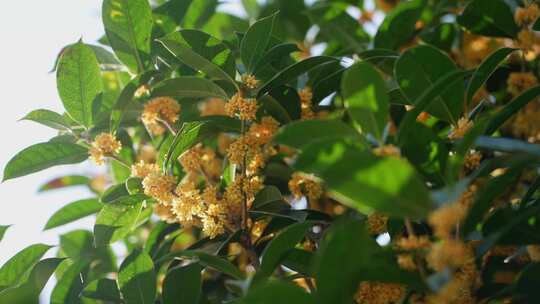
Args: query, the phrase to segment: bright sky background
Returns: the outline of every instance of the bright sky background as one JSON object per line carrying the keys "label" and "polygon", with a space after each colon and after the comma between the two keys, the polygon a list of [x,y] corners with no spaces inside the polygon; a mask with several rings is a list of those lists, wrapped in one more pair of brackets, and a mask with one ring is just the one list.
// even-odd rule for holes
{"label": "bright sky background", "polygon": [[[99,13],[100,2],[87,0],[56,0],[52,1],[31,0],[27,1],[6,1],[0,11],[0,35],[2,42],[0,49],[0,88],[3,107],[0,113],[0,129],[3,135],[0,153],[0,167],[2,171],[11,157],[24,148],[36,143],[46,141],[55,135],[55,130],[27,121],[16,121],[32,110],[42,108],[53,110],[62,113],[62,106],[56,90],[55,75],[49,72],[59,51],[63,46],[75,42],[81,37],[88,42],[94,42],[103,32]],[[9,224],[13,225],[8,231],[4,239],[0,244],[0,264],[26,246],[37,243],[57,244],[57,235],[73,226],[42,232],[43,227],[50,215],[67,203],[75,200],[89,197],[90,193],[80,189],[57,191],[38,195],[37,190],[40,185],[51,178],[71,173],[83,174],[91,170],[89,163],[76,166],[55,168],[0,184],[0,224],[4,225]],[[76,227],[91,227],[91,220],[76,223]]]}

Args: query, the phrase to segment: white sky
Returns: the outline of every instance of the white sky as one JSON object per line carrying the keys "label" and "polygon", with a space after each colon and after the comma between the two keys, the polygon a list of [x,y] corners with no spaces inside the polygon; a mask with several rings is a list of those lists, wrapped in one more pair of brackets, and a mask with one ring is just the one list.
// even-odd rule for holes
{"label": "white sky", "polygon": [[[56,55],[63,46],[75,42],[81,37],[88,42],[92,42],[98,38],[103,31],[99,16],[100,1],[86,0],[28,0],[26,1],[6,1],[0,11],[0,35],[2,42],[0,49],[0,97],[3,107],[0,113],[0,129],[3,135],[0,153],[0,167],[2,171],[11,157],[27,146],[47,140],[55,135],[55,131],[32,122],[18,120],[33,109],[44,108],[62,113],[62,105],[57,93],[54,74],[48,73],[54,62]],[[12,224],[0,246],[0,265],[24,247],[37,242],[56,244],[59,232],[67,229],[58,229],[45,232],[41,231],[49,216],[63,205],[75,200],[89,197],[89,193],[82,190],[65,190],[37,195],[37,189],[42,183],[54,177],[72,173],[86,173],[92,168],[87,164],[77,166],[54,168],[40,173],[5,182],[0,185],[0,225]],[[91,227],[89,220],[75,226]]]}

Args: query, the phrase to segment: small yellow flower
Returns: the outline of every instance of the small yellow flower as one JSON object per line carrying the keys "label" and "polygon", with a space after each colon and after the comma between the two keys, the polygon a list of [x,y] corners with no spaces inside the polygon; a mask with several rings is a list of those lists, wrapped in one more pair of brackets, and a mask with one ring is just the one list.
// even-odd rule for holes
{"label": "small yellow flower", "polygon": [[514,17],[516,23],[520,26],[527,26],[531,24],[537,20],[540,15],[540,10],[537,4],[531,4],[525,8],[523,7],[518,7],[515,12]]}
{"label": "small yellow flower", "polygon": [[527,251],[532,261],[536,262],[540,262],[540,246],[538,245],[531,245],[527,246]]}
{"label": "small yellow flower", "polygon": [[272,138],[277,131],[279,127],[279,123],[273,118],[269,116],[266,116],[262,118],[260,123],[253,123],[250,127],[248,134],[252,137],[254,143],[258,145],[263,145],[268,143]]}
{"label": "small yellow flower", "polygon": [[471,171],[479,167],[482,157],[482,153],[478,152],[473,152],[466,155],[464,161],[464,165],[463,165],[466,170]]}
{"label": "small yellow flower", "polygon": [[367,217],[367,228],[370,234],[381,234],[387,231],[387,227],[388,217],[378,213],[373,213]]}
{"label": "small yellow flower", "polygon": [[300,91],[299,94],[301,105],[301,118],[304,119],[311,119],[315,117],[315,113],[312,109],[312,103],[313,95],[312,91],[310,87],[306,87]]}
{"label": "small yellow flower", "polygon": [[204,102],[200,108],[201,116],[210,116],[219,115],[223,116],[226,115],[225,106],[226,102],[222,99],[218,98],[211,98]]}
{"label": "small yellow flower", "polygon": [[399,303],[405,294],[406,290],[404,286],[397,284],[392,283],[370,282],[365,281],[360,283],[357,291],[354,297],[356,303],[361,304],[392,304]]}
{"label": "small yellow flower", "polygon": [[433,245],[428,254],[426,258],[429,266],[433,269],[437,271],[443,271],[446,267],[454,268],[458,268],[464,266],[472,261],[474,258],[469,249],[463,242],[456,240],[451,239],[447,239],[443,241]]}
{"label": "small yellow flower", "polygon": [[410,254],[401,254],[397,256],[397,260],[399,267],[405,270],[407,270],[412,271],[417,269],[416,264],[412,255]]}
{"label": "small yellow flower", "polygon": [[170,205],[168,206],[167,206],[163,204],[157,203],[153,205],[153,207],[154,213],[163,221],[167,222],[168,223],[172,223],[176,222],[176,215],[174,214]]}
{"label": "small yellow flower", "polygon": [[244,98],[240,93],[236,93],[226,104],[225,107],[225,111],[228,116],[233,117],[238,116],[239,119],[248,121],[252,121],[256,119],[256,114],[258,109],[258,105],[256,99],[248,99]]}
{"label": "small yellow flower", "polygon": [[377,147],[373,149],[373,153],[378,156],[382,157],[386,156],[395,157],[401,157],[401,152],[399,148],[393,145],[389,144],[390,145],[385,145]]}
{"label": "small yellow flower", "polygon": [[108,133],[102,133],[96,137],[89,151],[90,157],[96,164],[101,165],[105,163],[105,157],[109,156],[113,156],[115,154],[119,153],[122,147],[121,142],[115,138],[112,134]]}
{"label": "small yellow flower", "polygon": [[528,89],[538,84],[538,80],[532,73],[528,72],[515,72],[510,74],[507,81],[508,91],[515,97],[519,95]]}
{"label": "small yellow flower", "polygon": [[427,236],[418,236],[410,235],[407,237],[399,238],[396,243],[396,246],[401,249],[409,251],[412,250],[426,249],[430,247],[431,246],[431,242]]}
{"label": "small yellow flower", "polygon": [[449,139],[454,140],[463,138],[468,131],[473,127],[473,122],[468,119],[468,118],[463,117],[458,120],[458,125],[452,129],[448,136]]}
{"label": "small yellow flower", "polygon": [[254,89],[258,87],[259,83],[259,80],[256,79],[254,75],[249,74],[246,74],[242,75],[242,81],[245,86],[250,89]]}
{"label": "small yellow flower", "polygon": [[467,210],[465,206],[461,204],[457,203],[451,203],[453,204],[448,204],[437,209],[430,214],[428,218],[428,222],[433,227],[434,235],[440,238],[448,238],[454,230],[457,224],[461,222],[467,214]]}
{"label": "small yellow flower", "polygon": [[314,202],[318,200],[322,196],[323,192],[322,186],[317,182],[316,182],[314,178],[308,175],[297,173],[293,173],[292,177],[288,184],[289,189],[295,198],[298,199],[305,195],[309,200]]}
{"label": "small yellow flower", "polygon": [[169,205],[172,201],[174,196],[173,192],[175,188],[176,182],[176,178],[173,176],[163,175],[159,173],[153,172],[145,177],[142,182],[143,188],[145,194],[154,198],[164,205]]}
{"label": "small yellow flower", "polygon": [[197,218],[203,215],[204,206],[202,201],[200,192],[194,183],[189,181],[186,181],[179,184],[175,190],[176,197],[174,197],[172,205],[173,211],[176,215],[179,222],[184,226],[191,226],[197,222]]}
{"label": "small yellow flower", "polygon": [[134,177],[144,178],[151,174],[159,174],[159,168],[156,164],[152,163],[147,163],[143,161],[139,161],[131,166],[131,176]]}
{"label": "small yellow flower", "polygon": [[160,135],[165,132],[165,128],[161,125],[161,121],[165,122],[169,124],[174,124],[178,119],[178,114],[180,113],[181,107],[176,100],[168,97],[157,97],[145,104],[143,112],[141,116],[141,120],[150,132],[155,135]]}

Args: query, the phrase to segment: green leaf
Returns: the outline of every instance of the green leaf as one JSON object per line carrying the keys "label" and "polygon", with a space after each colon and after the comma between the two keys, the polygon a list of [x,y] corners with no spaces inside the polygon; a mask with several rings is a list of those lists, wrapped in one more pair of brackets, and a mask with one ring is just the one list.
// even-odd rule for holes
{"label": "green leaf", "polygon": [[79,260],[68,266],[68,267],[58,280],[51,294],[50,301],[51,304],[66,304],[64,303],[77,304],[82,302],[79,296],[83,288],[88,265],[88,261]]}
{"label": "green leaf", "polygon": [[271,186],[266,186],[256,194],[255,198],[252,205],[252,209],[257,209],[266,205],[270,203],[278,201],[283,200],[281,193],[277,187],[273,186],[269,185]]}
{"label": "green leaf", "polygon": [[209,254],[201,251],[189,250],[180,250],[171,252],[160,259],[160,261],[164,261],[173,258],[181,257],[196,258],[200,264],[206,267],[210,267],[229,275],[234,278],[240,280],[244,279],[244,274],[234,265],[227,260],[220,257]]}
{"label": "green leaf", "polygon": [[495,115],[490,121],[487,127],[485,134],[490,135],[496,131],[509,119],[522,108],[530,102],[534,101],[536,97],[540,96],[540,86],[536,86],[529,89],[520,95],[514,98],[512,101],[505,105],[503,109],[499,111]]}
{"label": "green leaf", "polygon": [[478,194],[469,210],[466,218],[462,226],[462,231],[464,235],[466,235],[474,230],[477,224],[482,220],[484,216],[491,207],[493,200],[507,191],[508,185],[517,179],[520,175],[523,169],[531,164],[531,157],[517,157],[508,163],[508,169],[505,174],[495,177],[488,182],[487,185],[483,186],[482,191]]}
{"label": "green leaf", "polygon": [[65,120],[63,116],[53,111],[48,110],[44,109],[39,109],[31,112],[20,120],[30,120],[55,129],[64,131],[70,129],[69,124]]}
{"label": "green leaf", "polygon": [[401,283],[417,288],[423,287],[418,274],[405,271],[400,269],[392,253],[380,247],[368,233],[362,223],[355,220],[343,219],[334,224],[326,233],[315,258],[314,264],[317,283],[317,296],[320,303],[352,303],[352,299],[360,281],[371,281]]}
{"label": "green leaf", "polygon": [[156,274],[154,270],[154,266],[151,258],[144,252],[134,250],[122,263],[118,275],[118,284],[124,299],[127,304],[136,303],[154,303],[156,295]]}
{"label": "green leaf", "polygon": [[63,207],[52,215],[47,222],[44,229],[45,230],[51,229],[80,219],[89,215],[97,213],[102,208],[102,204],[96,199],[85,199],[83,200],[75,201]]}
{"label": "green leaf", "polygon": [[102,84],[99,66],[95,55],[92,49],[81,42],[71,46],[62,54],[57,71],[57,88],[65,109],[71,118],[80,124],[86,127],[91,127],[93,123],[93,110],[94,102],[102,90]]}
{"label": "green leaf", "polygon": [[304,236],[313,224],[309,222],[305,222],[303,223],[297,223],[289,226],[272,239],[266,247],[261,256],[262,261],[260,267],[253,280],[253,284],[257,284],[265,280],[270,277],[276,268],[286,256],[288,252],[294,248],[304,237]]}
{"label": "green leaf", "polygon": [[411,39],[416,30],[415,26],[423,11],[426,6],[425,0],[414,0],[402,2],[386,16],[383,22],[380,26],[374,38],[374,48],[391,49],[396,49],[401,45]]}
{"label": "green leaf", "polygon": [[23,176],[50,168],[51,167],[59,165],[80,163],[88,158],[88,150],[85,148],[76,144],[59,142],[47,142],[33,145],[21,151],[9,161],[4,170],[4,174],[3,181]]}
{"label": "green leaf", "polygon": [[188,304],[198,304],[201,296],[202,286],[202,279],[201,275],[202,267],[197,263],[192,263],[188,265],[175,267],[169,270],[163,282],[163,290],[162,294],[163,304],[173,304],[177,303]]}
{"label": "green leaf", "polygon": [[261,87],[256,95],[259,97],[268,92],[272,89],[279,86],[284,85],[294,80],[303,74],[320,65],[330,62],[338,62],[339,60],[335,58],[326,56],[315,56],[303,60],[292,65],[286,68],[278,73]]}
{"label": "green leaf", "polygon": [[315,142],[333,139],[348,138],[358,138],[359,134],[353,128],[338,120],[325,120],[313,119],[311,120],[296,121],[286,125],[280,129],[274,138],[275,142],[299,149],[303,148],[307,145]]}
{"label": "green leaf", "polygon": [[512,38],[516,37],[520,27],[516,25],[511,7],[504,0],[473,0],[467,5],[461,15],[458,16],[457,20],[458,24],[475,34],[493,37],[505,37]]}
{"label": "green leaf", "polygon": [[22,284],[14,288],[7,289],[0,292],[0,303],[22,303],[26,304],[35,303],[39,303],[39,297],[42,290],[58,266],[64,259],[62,258],[49,258],[38,262],[32,269],[26,281]]}
{"label": "green leaf", "polygon": [[183,30],[170,34],[157,40],[169,51],[183,63],[196,71],[201,71],[209,77],[218,80],[226,80],[236,87],[237,85],[234,79],[235,73],[234,58],[230,49],[218,39],[198,30]]}
{"label": "green leaf", "polygon": [[359,52],[367,48],[367,44],[369,41],[369,37],[360,23],[348,14],[347,10],[350,6],[345,3],[334,2],[336,3],[330,3],[318,4],[306,11],[306,13],[313,23],[317,24],[319,26],[322,33],[328,40],[334,40],[339,43],[341,47],[345,49],[344,53],[352,53]]}
{"label": "green leaf", "polygon": [[118,287],[116,281],[111,279],[103,278],[90,282],[83,290],[81,294],[84,297],[99,300],[105,301],[109,301],[115,303],[121,303],[122,301]]}
{"label": "green leaf", "polygon": [[540,283],[540,263],[536,262],[528,265],[520,272],[515,283],[515,288],[516,296],[525,303],[534,303],[540,301],[540,291],[538,287]]}
{"label": "green leaf", "polygon": [[0,225],[0,241],[2,241],[3,237],[4,239],[5,234],[11,225]]}
{"label": "green leaf", "polygon": [[370,49],[358,53],[359,58],[360,58],[364,61],[368,62],[379,68],[380,70],[389,75],[393,74],[395,62],[399,57],[399,53],[395,51],[386,49]]}
{"label": "green leaf", "polygon": [[389,113],[389,100],[385,83],[379,72],[366,63],[358,63],[349,68],[344,74],[341,85],[343,97],[347,108],[353,120],[361,127],[364,132],[370,133],[377,139],[382,142],[385,129]]}
{"label": "green leaf", "polygon": [[252,73],[256,76],[259,71],[264,70],[265,67],[276,61],[283,59],[284,57],[288,57],[291,53],[300,51],[297,45],[292,43],[284,43],[273,46],[269,49],[260,59],[257,64],[253,69]]}
{"label": "green leaf", "polygon": [[104,0],[102,8],[102,18],[108,40],[115,53],[122,62],[132,71],[138,74],[143,72],[147,64],[149,59],[153,21],[151,8],[147,0]]}
{"label": "green leaf", "polygon": [[68,187],[87,185],[89,185],[91,180],[88,177],[80,175],[71,175],[67,176],[59,177],[51,180],[41,186],[38,191],[40,192],[44,192],[57,189]]}
{"label": "green leaf", "polygon": [[243,38],[240,45],[241,58],[244,65],[246,67],[247,73],[251,74],[259,62],[263,57],[271,39],[274,24],[277,14],[273,14],[259,20],[250,26]]}
{"label": "green leaf", "polygon": [[124,182],[119,184],[113,185],[106,189],[104,193],[102,194],[100,198],[100,202],[106,204],[112,203],[122,198],[130,195]]}
{"label": "green leaf", "polygon": [[500,48],[492,53],[486,58],[482,62],[475,71],[471,79],[468,84],[466,92],[466,104],[470,103],[475,94],[487,81],[495,71],[498,67],[506,58],[509,55],[517,49],[511,48]]}
{"label": "green leaf", "polygon": [[302,172],[314,173],[324,180],[325,185],[333,196],[339,201],[362,212],[366,213],[375,210],[388,215],[402,218],[407,217],[419,219],[425,217],[432,207],[429,199],[427,190],[423,182],[417,175],[413,167],[403,159],[392,157],[381,158],[375,156],[369,152],[339,141],[330,141],[322,143],[314,143],[304,148],[294,167]]}
{"label": "green leaf", "polygon": [[0,269],[0,290],[16,285],[21,279],[41,258],[52,246],[41,244],[35,244],[30,246],[29,246],[19,252],[5,263]]}
{"label": "green leaf", "polygon": [[182,98],[197,98],[202,99],[204,98],[215,97],[228,100],[228,96],[223,89],[211,81],[203,78],[197,77],[184,76],[179,78],[168,79],[161,82],[153,89],[152,94],[154,96],[168,96]]}
{"label": "green leaf", "polygon": [[185,14],[185,16],[181,25],[182,28],[200,28],[211,16],[215,12],[216,8],[219,3],[217,0],[209,0],[205,1],[193,1]]}
{"label": "green leaf", "polygon": [[[419,101],[419,97],[427,90],[431,88],[440,78],[457,69],[453,61],[440,51],[430,46],[419,46],[410,49],[403,53],[397,61],[395,67],[395,76],[401,89],[408,99],[416,105]],[[454,124],[458,121],[461,116],[464,92],[464,84],[461,82],[455,82],[448,90],[445,94],[438,97],[427,107],[426,111],[438,118]]]}
{"label": "green leaf", "polygon": [[[237,304],[249,304],[253,303],[262,304],[291,303],[300,304],[310,304],[314,303],[313,296],[307,293],[301,288],[299,286],[277,281],[270,281],[262,285],[249,290],[248,294],[243,298],[232,303]],[[331,304],[336,302],[327,302]]]}
{"label": "green leaf", "polygon": [[458,32],[457,27],[452,23],[442,23],[428,29],[420,34],[420,38],[426,43],[430,44],[445,51],[450,52],[451,50]]}
{"label": "green leaf", "polygon": [[420,113],[426,109],[431,103],[435,101],[437,97],[444,94],[457,82],[461,82],[463,78],[472,73],[468,71],[455,71],[449,73],[438,79],[435,83],[422,93],[422,95],[416,100],[414,108],[406,113],[399,126],[399,130],[398,137],[401,142],[413,128],[411,126],[416,123],[416,119]]}
{"label": "green leaf", "polygon": [[118,241],[124,237],[139,226],[146,222],[152,213],[152,208],[144,207],[144,201],[133,205],[117,204],[105,204],[97,216],[94,228],[94,234],[96,246],[103,246]]}

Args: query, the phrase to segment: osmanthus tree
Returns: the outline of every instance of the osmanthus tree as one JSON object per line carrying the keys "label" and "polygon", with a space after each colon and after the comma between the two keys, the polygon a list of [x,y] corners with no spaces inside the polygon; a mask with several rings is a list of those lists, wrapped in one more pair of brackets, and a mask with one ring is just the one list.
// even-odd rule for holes
{"label": "osmanthus tree", "polygon": [[[217,0],[175,0],[151,2],[144,0],[104,0],[102,10],[105,35],[97,45],[79,41],[62,49],[55,66],[58,91],[66,113],[37,109],[24,118],[58,130],[58,135],[47,142],[35,144],[18,153],[5,167],[4,181],[56,166],[90,160],[107,168],[105,176],[61,176],[46,182],[40,191],[76,186],[90,187],[95,196],[66,204],[49,219],[44,229],[52,229],[87,216],[96,216],[93,231],[77,230],[62,234],[58,244],[32,244],[0,267],[0,303],[36,303],[46,282],[54,275],[56,282],[49,303],[321,303],[540,303],[540,199],[538,195],[540,155],[540,111],[538,78],[540,47],[540,10],[535,0],[376,0],[306,1],[300,0],[242,1],[248,16],[245,20],[222,11]],[[111,250],[111,244],[123,244],[126,250]],[[47,252],[55,250],[55,258],[43,258]],[[1,238],[9,226],[0,227]]]}

